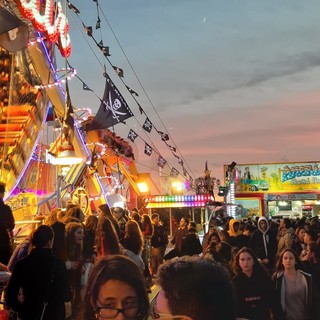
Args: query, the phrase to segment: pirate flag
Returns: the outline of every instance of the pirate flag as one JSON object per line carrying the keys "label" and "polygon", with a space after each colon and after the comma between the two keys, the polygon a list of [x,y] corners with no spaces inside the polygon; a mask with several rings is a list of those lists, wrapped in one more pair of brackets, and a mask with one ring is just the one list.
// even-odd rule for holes
{"label": "pirate flag", "polygon": [[106,80],[105,92],[98,111],[95,117],[90,124],[87,131],[102,129],[106,129],[119,123],[133,116],[133,114],[123,97],[116,87],[107,74],[105,74]]}

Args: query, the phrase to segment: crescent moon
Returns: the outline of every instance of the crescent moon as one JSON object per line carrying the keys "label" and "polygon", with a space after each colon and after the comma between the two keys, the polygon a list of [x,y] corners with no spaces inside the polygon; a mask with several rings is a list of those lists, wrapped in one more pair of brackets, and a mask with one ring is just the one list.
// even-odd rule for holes
{"label": "crescent moon", "polygon": [[206,17],[204,17],[202,21],[202,23],[205,23],[206,21]]}

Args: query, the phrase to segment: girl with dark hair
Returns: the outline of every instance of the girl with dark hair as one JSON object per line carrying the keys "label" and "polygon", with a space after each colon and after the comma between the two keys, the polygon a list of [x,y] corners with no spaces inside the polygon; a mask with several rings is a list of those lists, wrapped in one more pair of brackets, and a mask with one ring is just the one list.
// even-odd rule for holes
{"label": "girl with dark hair", "polygon": [[136,221],[131,220],[126,223],[125,229],[125,233],[124,238],[121,243],[124,248],[121,249],[122,253],[126,255],[133,260],[142,271],[144,271],[145,267],[145,265],[141,257],[141,253],[143,248],[143,236],[141,231]]}
{"label": "girl with dark hair", "polygon": [[71,299],[72,315],[75,315],[81,300],[80,292],[81,290],[81,276],[85,270],[84,271],[83,264],[83,254],[82,249],[84,233],[82,224],[78,222],[71,222],[66,225],[66,257],[67,255],[66,265],[68,272],[69,283],[70,285],[72,297]]}
{"label": "girl with dark hair", "polygon": [[96,245],[97,257],[98,259],[104,256],[106,256],[110,254],[118,254],[120,253],[119,242],[118,236],[110,219],[105,216],[99,218],[98,221],[96,233],[96,239],[95,241]]}
{"label": "girl with dark hair", "polygon": [[273,283],[269,275],[266,270],[258,261],[252,250],[246,246],[239,250],[233,260],[233,273],[234,271],[233,283],[236,290],[237,300],[237,318],[244,318],[252,320],[266,320],[270,319],[270,311],[272,311],[273,317],[275,319],[284,319],[281,307],[275,296],[275,291]]}
{"label": "girl with dark hair", "polygon": [[86,218],[84,228],[83,250],[83,256],[84,260],[90,262],[94,262],[96,257],[95,244],[95,240],[97,229],[98,222],[98,218],[96,215],[92,214]]}
{"label": "girl with dark hair", "polygon": [[149,300],[146,288],[146,284],[143,275],[137,266],[127,257],[120,255],[111,255],[107,257],[104,257],[97,261],[92,270],[89,277],[88,283],[85,290],[83,308],[78,320],[111,319],[116,319],[120,312],[124,319],[132,320],[147,320],[149,312]]}
{"label": "girl with dark hair", "polygon": [[276,286],[276,295],[278,300],[281,304],[286,320],[315,320],[320,318],[319,302],[319,292],[313,283],[312,276],[300,270],[300,262],[297,254],[292,248],[287,248],[281,252],[278,258],[275,274],[273,276]]}
{"label": "girl with dark hair", "polygon": [[121,233],[119,225],[117,221],[112,215],[111,211],[108,205],[107,204],[103,204],[99,206],[97,210],[99,218],[102,217],[107,217],[111,222],[114,228],[119,239],[120,240],[121,240],[123,235]]}
{"label": "girl with dark hair", "polygon": [[315,242],[309,242],[305,251],[306,254],[302,257],[301,266],[303,271],[307,273],[312,275],[312,278],[314,282],[318,289],[319,291],[320,289],[320,249],[317,243]]}
{"label": "girl with dark hair", "polygon": [[45,224],[49,226],[53,229],[54,233],[54,241],[52,251],[53,249],[53,254],[58,258],[64,260],[66,259],[66,255],[65,248],[66,250],[65,239],[65,224],[58,219],[58,215],[62,210],[59,208],[55,208],[57,209],[52,210],[47,218],[45,222]]}
{"label": "girl with dark hair", "polygon": [[141,229],[143,236],[144,241],[142,254],[141,254],[145,267],[144,274],[149,284],[151,284],[151,279],[152,277],[150,272],[151,266],[151,239],[154,233],[154,227],[151,220],[150,216],[147,214],[143,214],[141,218],[141,225],[142,225]]}
{"label": "girl with dark hair", "polygon": [[85,216],[80,206],[74,204],[70,206],[66,212],[63,222],[66,224],[70,222],[78,222],[83,223],[85,218]]}
{"label": "girl with dark hair", "polygon": [[302,252],[305,247],[304,240],[305,230],[303,226],[298,226],[295,230],[296,237],[295,238],[292,244],[291,248],[295,250],[297,252],[298,256],[300,256]]}

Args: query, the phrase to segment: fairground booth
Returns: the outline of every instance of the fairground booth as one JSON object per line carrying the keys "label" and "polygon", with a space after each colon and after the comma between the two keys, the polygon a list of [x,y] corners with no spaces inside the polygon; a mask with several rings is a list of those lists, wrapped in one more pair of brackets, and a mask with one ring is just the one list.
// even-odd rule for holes
{"label": "fairground booth", "polygon": [[[233,173],[233,178],[229,184],[233,185],[235,198],[234,203],[238,205],[236,215],[243,218],[262,215],[272,217],[289,217],[293,218],[298,217],[320,215],[320,175],[319,162],[311,162],[279,163],[243,164],[237,164]],[[225,166],[225,172],[227,172],[227,166]]]}

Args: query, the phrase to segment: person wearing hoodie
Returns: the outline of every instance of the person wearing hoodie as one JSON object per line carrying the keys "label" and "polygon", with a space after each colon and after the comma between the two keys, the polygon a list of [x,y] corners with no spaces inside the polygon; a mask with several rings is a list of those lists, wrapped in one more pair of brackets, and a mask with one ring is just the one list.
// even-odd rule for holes
{"label": "person wearing hoodie", "polygon": [[251,238],[250,245],[253,251],[256,256],[267,269],[272,273],[274,269],[277,249],[277,242],[276,233],[270,227],[268,221],[265,217],[260,217],[258,220],[257,229],[253,233]]}
{"label": "person wearing hoodie", "polygon": [[228,233],[230,237],[230,245],[231,243],[232,247],[236,247],[238,249],[240,249],[241,245],[241,241],[240,237],[242,234],[242,230],[240,230],[240,221],[234,218],[229,221],[229,228]]}

